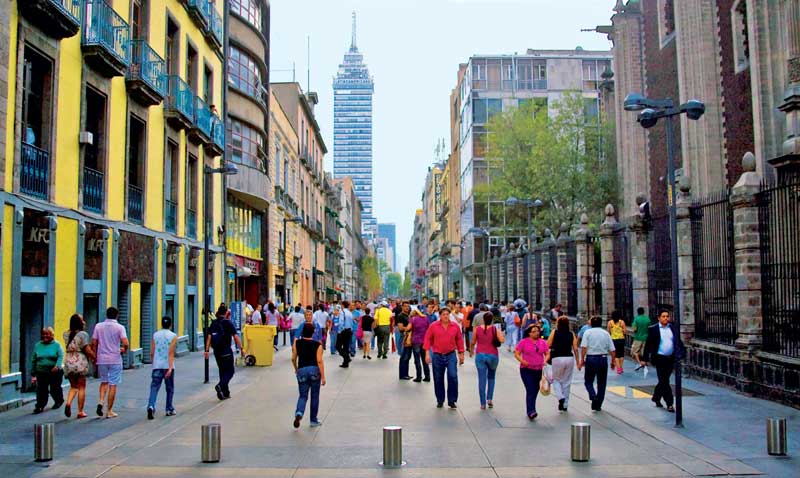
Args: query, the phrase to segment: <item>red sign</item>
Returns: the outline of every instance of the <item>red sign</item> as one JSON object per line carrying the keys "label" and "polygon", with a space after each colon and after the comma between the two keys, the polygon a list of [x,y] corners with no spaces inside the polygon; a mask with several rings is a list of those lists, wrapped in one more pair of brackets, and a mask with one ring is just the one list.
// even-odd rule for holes
{"label": "red sign", "polygon": [[253,275],[258,275],[261,271],[261,261],[256,260],[236,255],[234,257],[235,262],[238,267],[246,267],[251,270]]}

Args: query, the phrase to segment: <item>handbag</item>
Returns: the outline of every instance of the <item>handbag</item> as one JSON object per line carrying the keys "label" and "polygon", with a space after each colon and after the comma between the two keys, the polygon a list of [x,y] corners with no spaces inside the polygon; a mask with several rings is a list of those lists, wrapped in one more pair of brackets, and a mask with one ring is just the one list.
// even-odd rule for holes
{"label": "handbag", "polygon": [[64,373],[68,376],[85,376],[89,374],[89,361],[84,352],[80,349],[80,345],[75,343],[74,338],[67,346],[67,353],[65,354],[64,365]]}
{"label": "handbag", "polygon": [[411,347],[412,345],[412,332],[408,331],[409,332],[404,332],[403,339],[403,346],[406,347]]}
{"label": "handbag", "polygon": [[494,326],[490,326],[492,330],[492,345],[496,348],[497,348],[501,347],[502,343],[500,342],[499,338],[496,333],[496,329]]}

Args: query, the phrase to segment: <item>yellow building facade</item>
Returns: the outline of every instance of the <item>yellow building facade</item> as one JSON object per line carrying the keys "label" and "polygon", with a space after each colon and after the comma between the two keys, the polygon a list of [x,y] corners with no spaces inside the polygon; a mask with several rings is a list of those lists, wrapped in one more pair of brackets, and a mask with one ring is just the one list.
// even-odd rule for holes
{"label": "yellow building facade", "polygon": [[59,341],[75,312],[83,314],[89,333],[111,305],[118,308],[132,345],[124,361],[129,367],[149,360],[149,336],[160,327],[160,316],[173,316],[182,352],[202,346],[203,227],[205,187],[209,187],[211,249],[208,290],[213,304],[221,302],[224,265],[220,233],[223,220],[221,174],[204,174],[204,168],[220,168],[226,139],[222,122],[223,44],[222,2],[200,0],[10,0],[0,7],[0,20],[8,15],[8,30],[0,30],[2,47],[8,49],[7,82],[3,136],[4,158],[0,160],[0,200],[4,209],[0,219],[0,338],[0,370],[3,402],[18,400],[20,392],[30,387],[29,358],[42,326],[52,326]]}

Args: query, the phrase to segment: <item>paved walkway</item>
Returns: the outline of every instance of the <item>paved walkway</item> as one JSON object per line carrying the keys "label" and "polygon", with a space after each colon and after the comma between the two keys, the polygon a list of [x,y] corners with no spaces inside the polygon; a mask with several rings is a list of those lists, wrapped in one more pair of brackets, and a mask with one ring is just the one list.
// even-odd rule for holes
{"label": "paved walkway", "polygon": [[[66,420],[59,411],[37,416],[29,415],[32,405],[0,415],[0,469],[13,476],[62,477],[227,477],[371,477],[375,476],[474,477],[661,477],[739,475],[796,476],[800,465],[796,441],[791,442],[790,458],[767,457],[764,442],[764,417],[775,414],[790,417],[790,436],[798,437],[799,411],[689,380],[685,386],[704,395],[685,398],[686,428],[678,430],[671,426],[674,416],[654,407],[647,398],[634,398],[630,388],[612,389],[602,413],[590,412],[580,373],[576,373],[569,413],[557,413],[555,397],[539,397],[539,418],[532,424],[524,415],[524,391],[512,356],[504,351],[498,375],[494,410],[481,411],[478,406],[476,370],[470,358],[459,370],[461,390],[457,411],[436,408],[431,384],[397,381],[397,356],[385,361],[356,359],[349,369],[343,369],[326,353],[328,385],[323,388],[320,416],[324,426],[310,429],[306,420],[298,431],[291,424],[297,389],[286,349],[277,354],[274,367],[237,369],[232,400],[218,402],[210,388],[202,385],[202,356],[197,354],[178,360],[177,417],[166,418],[161,412],[153,422],[145,419],[149,369],[125,372],[119,419]],[[381,458],[381,428],[385,425],[403,425],[405,469],[384,471],[376,464]],[[32,463],[32,424],[46,420],[56,421],[56,460],[48,466]],[[569,425],[577,420],[592,423],[592,460],[586,464],[569,461]],[[200,464],[200,425],[212,422],[222,422],[223,462],[216,464]],[[654,373],[646,381],[632,373],[611,377],[612,387],[655,383]],[[96,386],[91,387],[90,407],[96,403]]]}

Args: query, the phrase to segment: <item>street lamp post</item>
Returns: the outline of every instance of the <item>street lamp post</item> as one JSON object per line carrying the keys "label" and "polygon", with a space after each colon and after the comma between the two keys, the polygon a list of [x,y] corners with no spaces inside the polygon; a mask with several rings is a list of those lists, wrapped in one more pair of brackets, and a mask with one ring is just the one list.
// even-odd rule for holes
{"label": "street lamp post", "polygon": [[[483,254],[484,276],[484,291],[488,280],[488,274],[487,267],[488,263],[487,258],[489,247],[489,239],[490,235],[487,229],[476,227],[472,227],[467,231],[467,235],[472,234],[485,239],[485,253]],[[477,294],[476,292],[476,297],[472,298],[476,301],[478,300]],[[475,276],[477,280],[477,272]]]}
{"label": "street lamp post", "polygon": [[288,302],[288,293],[289,281],[287,275],[287,226],[286,228],[287,223],[303,223],[303,218],[299,216],[295,216],[289,219],[284,216],[283,220],[283,268],[284,286],[283,301],[285,311],[290,305]]}
{"label": "street lamp post", "polygon": [[[208,291],[209,250],[210,246],[209,241],[209,228],[211,203],[210,196],[211,190],[210,183],[210,179],[213,174],[233,175],[238,173],[238,168],[232,164],[228,164],[218,168],[204,167],[203,196],[204,201],[203,214],[203,227],[204,249],[203,258],[204,268],[202,276],[201,291],[203,294],[203,336],[204,347],[208,334],[208,318],[211,306]],[[205,354],[204,361],[204,383],[209,383],[209,358]]]}
{"label": "street lamp post", "polygon": [[[673,319],[679,334],[681,321],[680,312],[680,300],[677,245],[676,193],[674,154],[673,117],[685,113],[690,120],[698,120],[705,113],[705,104],[698,100],[691,100],[676,107],[672,99],[668,98],[660,100],[649,99],[638,93],[631,93],[624,99],[624,110],[629,111],[639,111],[637,121],[643,128],[648,129],[656,125],[659,119],[666,118],[668,190],[671,257],[671,278],[673,297]],[[675,427],[683,427],[682,412],[682,387],[681,358],[679,354],[675,354],[675,402],[676,408]]]}

